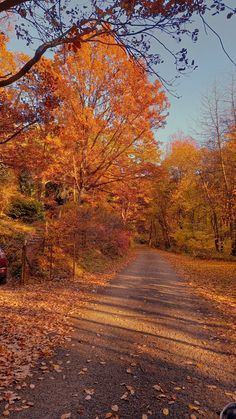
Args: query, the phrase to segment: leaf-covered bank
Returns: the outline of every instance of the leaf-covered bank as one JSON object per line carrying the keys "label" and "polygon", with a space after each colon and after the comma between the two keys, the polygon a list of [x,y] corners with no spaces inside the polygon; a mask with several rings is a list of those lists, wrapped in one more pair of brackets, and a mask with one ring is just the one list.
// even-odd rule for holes
{"label": "leaf-covered bank", "polygon": [[201,260],[188,256],[163,251],[159,251],[173,266],[180,276],[188,280],[190,284],[194,286],[201,295],[212,300],[214,302],[220,305],[222,309],[232,314],[236,312],[236,297],[235,293],[236,273],[236,266],[235,262],[231,262],[214,260]]}
{"label": "leaf-covered bank", "polygon": [[[62,345],[67,341],[68,337],[71,333],[71,329],[67,325],[67,318],[75,312],[79,314],[81,308],[87,301],[92,299],[92,296],[98,286],[105,286],[109,281],[117,270],[121,268],[131,258],[131,254],[125,258],[121,258],[114,260],[106,260],[106,273],[99,273],[95,266],[96,274],[85,272],[73,281],[69,279],[61,279],[50,282],[33,283],[21,288],[17,285],[8,284],[0,288],[0,315],[1,319],[0,328],[0,380],[1,384],[0,389],[3,396],[10,385],[13,384],[23,385],[25,379],[32,374],[32,370],[39,361],[49,357],[53,354],[54,347]],[[90,269],[92,265],[90,261]]]}

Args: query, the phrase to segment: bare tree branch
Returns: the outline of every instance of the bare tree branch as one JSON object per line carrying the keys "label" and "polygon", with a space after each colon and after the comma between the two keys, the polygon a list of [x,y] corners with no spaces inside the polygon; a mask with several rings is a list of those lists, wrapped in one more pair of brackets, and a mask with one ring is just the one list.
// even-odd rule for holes
{"label": "bare tree branch", "polygon": [[20,5],[29,1],[31,0],[6,0],[0,3],[0,13],[7,11],[12,8],[16,6]]}
{"label": "bare tree branch", "polygon": [[9,142],[17,136],[22,132],[29,128],[31,126],[37,123],[39,121],[35,120],[17,130],[16,132],[5,139],[4,140],[0,140],[0,145],[1,145],[5,144]]}
{"label": "bare tree branch", "polygon": [[4,80],[0,80],[0,88],[8,86],[18,80],[31,70],[30,69],[40,60],[40,59],[47,50],[66,43],[72,42],[72,40],[67,38],[65,39],[60,37],[54,40],[44,44],[37,48],[37,49],[34,56],[27,62],[23,66],[18,72]]}

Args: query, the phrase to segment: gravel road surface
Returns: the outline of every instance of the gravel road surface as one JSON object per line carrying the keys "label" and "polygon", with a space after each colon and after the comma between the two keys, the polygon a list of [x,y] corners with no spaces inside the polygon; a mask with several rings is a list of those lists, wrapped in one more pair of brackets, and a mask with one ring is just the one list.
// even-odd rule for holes
{"label": "gravel road surface", "polygon": [[74,332],[66,350],[58,349],[54,362],[60,367],[54,367],[47,360],[45,372],[39,368],[30,380],[36,386],[19,391],[20,396],[27,401],[33,402],[34,406],[21,412],[11,413],[11,417],[23,419],[58,419],[63,418],[80,419],[101,419],[107,417],[124,419],[185,418],[194,419],[204,417],[208,419],[219,418],[218,411],[226,404],[236,399],[236,369],[235,354],[236,342],[227,319],[207,302],[195,294],[193,289],[177,276],[167,261],[154,250],[142,249],[137,251],[137,257],[105,288],[99,288],[93,293],[94,299],[82,311],[70,317],[68,327],[73,325]]}

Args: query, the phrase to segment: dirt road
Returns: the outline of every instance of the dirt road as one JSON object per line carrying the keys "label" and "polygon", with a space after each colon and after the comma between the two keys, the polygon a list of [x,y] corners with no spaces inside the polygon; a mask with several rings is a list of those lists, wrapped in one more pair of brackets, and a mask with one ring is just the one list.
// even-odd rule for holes
{"label": "dirt road", "polygon": [[35,384],[35,388],[22,390],[20,396],[34,403],[34,407],[10,415],[24,419],[60,419],[62,415],[71,413],[71,418],[100,419],[113,411],[113,417],[124,419],[152,418],[163,418],[167,416],[171,418],[218,418],[217,411],[236,397],[236,372],[235,353],[236,343],[225,318],[212,308],[210,304],[193,293],[192,288],[179,278],[165,260],[154,250],[138,250],[137,258],[113,280],[107,288],[97,289],[94,295],[94,302],[87,305],[83,311],[70,317],[70,325],[74,324],[74,334],[67,350],[58,350],[55,362],[60,366],[55,369],[47,362],[48,371],[44,374],[41,368],[29,381]]}

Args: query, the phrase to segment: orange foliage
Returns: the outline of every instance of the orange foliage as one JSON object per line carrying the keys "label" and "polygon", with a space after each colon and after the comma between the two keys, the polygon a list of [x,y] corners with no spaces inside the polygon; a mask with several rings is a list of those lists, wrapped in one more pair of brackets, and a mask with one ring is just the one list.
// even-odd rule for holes
{"label": "orange foliage", "polygon": [[92,45],[84,44],[78,54],[66,53],[66,60],[63,52],[57,55],[54,70],[57,69],[58,79],[57,93],[61,100],[60,109],[55,110],[59,126],[57,138],[52,138],[52,145],[56,158],[53,166],[48,168],[47,176],[53,176],[57,179],[65,174],[66,167],[66,175],[75,181],[78,192],[82,189],[86,191],[112,183],[117,180],[126,179],[135,175],[144,161],[156,161],[158,157],[157,145],[152,130],[163,125],[165,118],[164,114],[167,106],[167,100],[159,82],[152,84],[148,81],[146,76],[134,62],[129,59],[122,49],[101,44]]}

